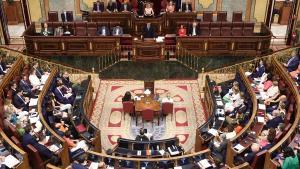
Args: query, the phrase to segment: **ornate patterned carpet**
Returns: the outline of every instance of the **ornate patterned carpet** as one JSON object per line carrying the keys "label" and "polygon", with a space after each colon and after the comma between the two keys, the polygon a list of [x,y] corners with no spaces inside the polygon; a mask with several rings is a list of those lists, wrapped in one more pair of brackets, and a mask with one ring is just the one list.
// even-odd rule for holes
{"label": "ornate patterned carpet", "polygon": [[[174,112],[173,116],[169,115],[165,118],[164,127],[164,131],[160,139],[170,138],[176,136],[179,138],[180,142],[185,150],[188,151],[192,150],[194,145],[197,126],[203,124],[205,120],[204,114],[200,100],[199,88],[197,80],[163,80],[159,81],[155,81],[155,89],[156,93],[159,93],[160,97],[165,97],[166,93],[169,92],[174,100]],[[135,135],[132,131],[132,118],[128,115],[123,116],[121,99],[126,91],[130,91],[135,94],[142,93],[144,85],[142,81],[126,80],[102,80],[100,83],[97,94],[93,115],[91,120],[93,124],[101,129],[101,136],[102,146],[104,150],[114,147],[118,138],[121,137],[130,139],[134,139]]]}

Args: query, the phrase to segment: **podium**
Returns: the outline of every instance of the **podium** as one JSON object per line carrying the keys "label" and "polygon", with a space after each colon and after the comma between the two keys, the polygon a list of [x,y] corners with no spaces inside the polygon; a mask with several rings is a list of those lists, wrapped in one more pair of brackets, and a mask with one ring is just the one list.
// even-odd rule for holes
{"label": "podium", "polygon": [[136,61],[155,61],[164,60],[164,42],[157,42],[153,39],[152,38],[150,39],[145,38],[144,40],[136,40],[134,41],[133,54],[133,60]]}

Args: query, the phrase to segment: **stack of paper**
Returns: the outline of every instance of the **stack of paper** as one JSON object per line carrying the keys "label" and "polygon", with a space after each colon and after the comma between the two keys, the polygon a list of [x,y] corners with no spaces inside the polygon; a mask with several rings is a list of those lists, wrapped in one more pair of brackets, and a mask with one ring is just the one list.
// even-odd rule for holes
{"label": "stack of paper", "polygon": [[258,104],[258,109],[261,110],[266,110],[266,108],[265,104]]}
{"label": "stack of paper", "polygon": [[99,163],[95,162],[92,162],[89,167],[89,169],[98,169]]}
{"label": "stack of paper", "polygon": [[55,152],[60,149],[59,148],[59,147],[54,144],[48,147],[50,151]]}
{"label": "stack of paper", "polygon": [[137,152],[138,157],[139,156],[141,156],[141,151],[139,149]]}
{"label": "stack of paper", "polygon": [[174,167],[174,169],[182,169],[182,167],[181,166],[178,166]]}
{"label": "stack of paper", "polygon": [[234,146],[234,148],[237,152],[241,152],[245,147],[240,144],[236,144],[238,145]]}
{"label": "stack of paper", "polygon": [[32,106],[36,106],[38,101],[38,98],[31,98],[29,104],[30,108]]}
{"label": "stack of paper", "polygon": [[257,116],[257,121],[260,123],[264,123],[265,121],[264,117],[260,116]]}
{"label": "stack of paper", "polygon": [[209,159],[204,159],[200,161],[199,160],[198,165],[203,169],[210,168],[211,166],[211,165],[208,160]]}
{"label": "stack of paper", "polygon": [[222,101],[216,101],[218,107],[219,106],[223,106],[224,105]]}
{"label": "stack of paper", "polygon": [[215,129],[212,128],[208,130],[208,133],[212,134],[214,136],[218,135],[218,131]]}
{"label": "stack of paper", "polygon": [[9,155],[5,157],[4,164],[5,165],[9,168],[13,168],[21,162],[18,160],[18,159],[11,155]]}

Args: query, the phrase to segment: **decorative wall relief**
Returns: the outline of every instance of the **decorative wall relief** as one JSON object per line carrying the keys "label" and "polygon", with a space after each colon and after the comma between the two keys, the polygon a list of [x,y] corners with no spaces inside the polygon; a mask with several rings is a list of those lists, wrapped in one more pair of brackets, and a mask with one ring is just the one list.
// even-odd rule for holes
{"label": "decorative wall relief", "polygon": [[214,11],[218,8],[216,8],[217,4],[217,0],[196,0],[195,3],[196,12],[197,11]]}
{"label": "decorative wall relief", "polygon": [[207,8],[211,5],[212,5],[214,1],[212,0],[198,0],[200,5],[202,5],[203,8]]}

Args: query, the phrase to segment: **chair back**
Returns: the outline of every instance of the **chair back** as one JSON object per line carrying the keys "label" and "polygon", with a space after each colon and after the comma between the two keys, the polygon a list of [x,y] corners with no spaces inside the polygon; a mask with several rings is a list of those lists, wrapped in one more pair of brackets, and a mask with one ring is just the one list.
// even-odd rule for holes
{"label": "chair back", "polygon": [[51,22],[58,22],[59,21],[58,16],[58,12],[56,11],[49,11],[48,14],[48,21]]}
{"label": "chair back", "polygon": [[134,113],[134,103],[131,101],[125,101],[121,104],[123,104],[123,112],[125,113],[129,113],[130,114]]}
{"label": "chair back", "polygon": [[162,113],[165,115],[172,114],[173,112],[173,103],[167,102],[163,103],[162,104]]}
{"label": "chair back", "polygon": [[217,21],[224,22],[228,21],[227,20],[227,12],[225,11],[218,11],[217,14]]}
{"label": "chair back", "polygon": [[34,169],[45,169],[42,158],[41,157],[38,151],[33,146],[29,144],[29,145],[26,146],[26,151],[28,154],[28,155],[30,162],[30,166]]}
{"label": "chair back", "polygon": [[209,11],[204,11],[203,14],[203,22],[212,22],[213,20],[213,12]]}
{"label": "chair back", "polygon": [[251,165],[251,168],[261,168],[257,166],[264,166],[265,158],[265,157],[267,150],[263,150],[263,151],[258,152],[255,156],[253,161]]}
{"label": "chair back", "polygon": [[242,17],[243,15],[241,11],[236,11],[238,12],[233,12],[232,18],[232,22],[242,22]]}
{"label": "chair back", "polygon": [[142,111],[142,116],[143,120],[148,121],[153,121],[154,115],[154,111],[150,109],[146,109]]}

